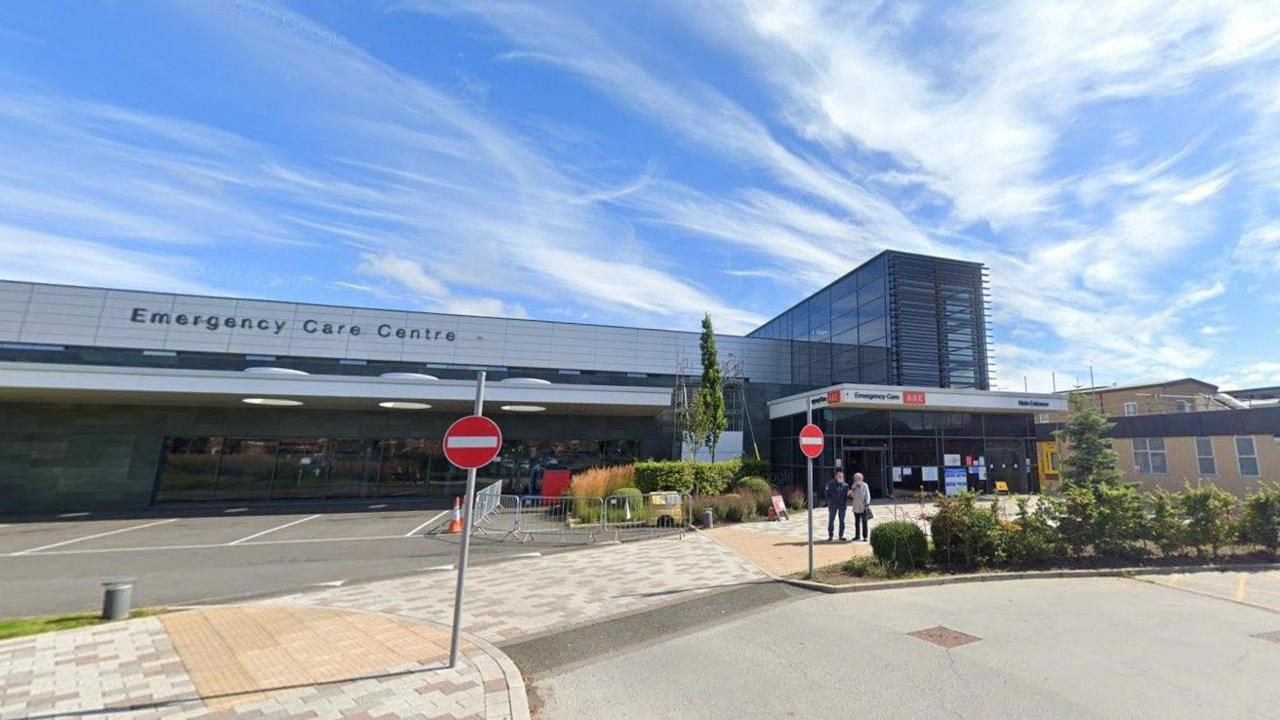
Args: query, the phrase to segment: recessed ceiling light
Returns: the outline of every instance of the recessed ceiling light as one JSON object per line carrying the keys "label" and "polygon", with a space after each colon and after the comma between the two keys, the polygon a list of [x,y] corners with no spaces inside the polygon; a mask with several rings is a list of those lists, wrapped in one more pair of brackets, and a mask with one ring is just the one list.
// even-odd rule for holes
{"label": "recessed ceiling light", "polygon": [[500,383],[507,384],[544,385],[548,385],[552,384],[551,381],[545,379],[528,377],[510,377],[499,381]]}
{"label": "recessed ceiling light", "polygon": [[379,377],[387,379],[427,381],[437,381],[439,378],[433,375],[423,373],[409,372],[387,372],[380,374]]}
{"label": "recessed ceiling light", "polygon": [[390,409],[411,410],[419,410],[428,409],[432,406],[426,403],[407,401],[382,401],[377,404],[381,407]]}
{"label": "recessed ceiling light", "polygon": [[251,374],[278,375],[309,375],[310,373],[300,370],[288,368],[269,366],[252,366],[254,367],[245,368],[243,372]]}
{"label": "recessed ceiling light", "polygon": [[243,398],[242,402],[254,405],[267,406],[297,406],[304,405],[302,401],[278,398]]}
{"label": "recessed ceiling light", "polygon": [[523,412],[527,413],[540,412],[547,410],[544,406],[533,405],[514,404],[501,406],[502,410],[510,412]]}

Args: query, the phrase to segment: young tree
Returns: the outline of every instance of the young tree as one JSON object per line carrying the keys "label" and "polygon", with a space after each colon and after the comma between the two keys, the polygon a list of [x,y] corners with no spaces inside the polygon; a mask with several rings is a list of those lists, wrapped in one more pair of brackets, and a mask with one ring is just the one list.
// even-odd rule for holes
{"label": "young tree", "polygon": [[704,314],[700,344],[702,368],[701,383],[695,399],[702,442],[708,449],[711,461],[715,462],[715,449],[721,435],[727,427],[722,377],[710,315]]}
{"label": "young tree", "polygon": [[1070,399],[1071,412],[1064,426],[1054,433],[1058,441],[1067,445],[1067,451],[1062,460],[1063,467],[1061,475],[1065,485],[1095,488],[1102,485],[1117,485],[1123,481],[1123,474],[1117,469],[1119,460],[1117,453],[1112,449],[1109,434],[1115,426],[1081,394],[1073,394]]}

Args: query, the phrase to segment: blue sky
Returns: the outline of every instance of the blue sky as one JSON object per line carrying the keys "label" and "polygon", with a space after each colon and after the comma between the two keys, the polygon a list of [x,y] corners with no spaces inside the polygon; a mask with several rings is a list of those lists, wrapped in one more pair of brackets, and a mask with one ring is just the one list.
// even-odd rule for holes
{"label": "blue sky", "polygon": [[498,2],[78,2],[0,3],[0,278],[689,329],[709,310],[723,331],[748,330],[886,247],[987,262],[993,282],[996,373],[1000,387],[1046,389],[1081,381],[1126,382],[1193,375],[1228,386],[1280,384],[1280,2],[1112,3],[1077,12],[1078,3],[1044,0],[955,4],[676,0],[640,3]]}

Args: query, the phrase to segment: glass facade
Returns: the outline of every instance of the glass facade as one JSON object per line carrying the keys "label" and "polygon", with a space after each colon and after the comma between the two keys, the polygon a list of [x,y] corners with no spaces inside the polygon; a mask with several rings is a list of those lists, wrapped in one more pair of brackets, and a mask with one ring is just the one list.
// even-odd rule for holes
{"label": "glass facade", "polygon": [[[442,497],[456,495],[465,486],[465,475],[444,458],[440,439],[269,438],[169,437],[165,439],[154,502],[247,501],[389,497]],[[485,479],[504,481],[504,492],[536,493],[543,470],[566,469],[576,472],[592,467],[630,462],[639,457],[641,442],[629,440],[562,439],[532,441],[506,440],[499,458],[482,472]]]}
{"label": "glass facade", "polygon": [[748,336],[791,341],[791,383],[816,387],[846,382],[852,383],[989,389],[987,342],[985,272],[981,264],[886,251],[752,332]]}
{"label": "glass facade", "polygon": [[[1036,492],[1035,426],[1031,414],[844,409],[816,409],[812,420],[822,428],[828,440],[823,454],[815,464],[815,484],[820,485],[836,467],[863,472],[874,496],[913,495],[919,491],[940,492],[943,467],[965,467],[970,490],[993,492],[996,482],[1004,481],[1012,492]],[[799,453],[797,435],[806,422],[803,413],[772,420],[771,452],[775,483],[800,486],[805,482],[806,465],[804,456]]]}

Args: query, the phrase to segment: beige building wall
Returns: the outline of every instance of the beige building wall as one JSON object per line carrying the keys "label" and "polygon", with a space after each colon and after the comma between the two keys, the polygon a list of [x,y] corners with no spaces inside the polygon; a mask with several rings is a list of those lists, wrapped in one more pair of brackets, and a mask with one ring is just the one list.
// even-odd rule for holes
{"label": "beige building wall", "polygon": [[1194,437],[1164,437],[1168,472],[1163,474],[1144,474],[1138,472],[1132,440],[1127,438],[1113,439],[1112,446],[1120,458],[1119,466],[1130,482],[1138,483],[1143,489],[1150,490],[1159,487],[1174,491],[1183,489],[1187,483],[1211,482],[1234,494],[1243,496],[1253,492],[1261,481],[1280,481],[1280,444],[1272,434],[1253,435],[1260,473],[1255,477],[1240,475],[1234,436],[1215,436],[1211,438],[1216,468],[1216,475],[1202,475],[1199,471]]}

